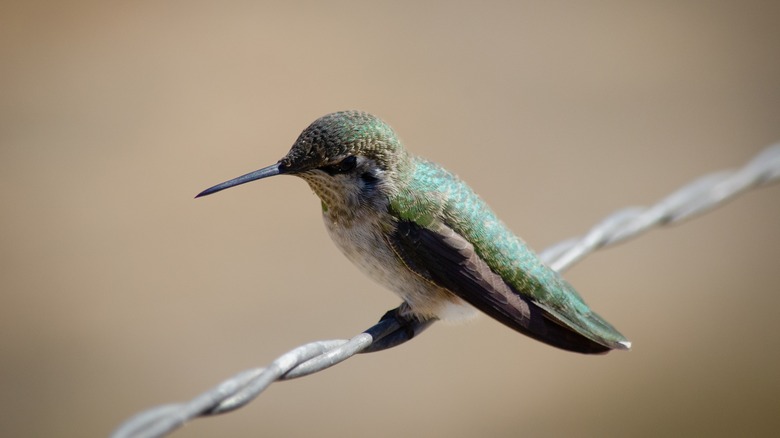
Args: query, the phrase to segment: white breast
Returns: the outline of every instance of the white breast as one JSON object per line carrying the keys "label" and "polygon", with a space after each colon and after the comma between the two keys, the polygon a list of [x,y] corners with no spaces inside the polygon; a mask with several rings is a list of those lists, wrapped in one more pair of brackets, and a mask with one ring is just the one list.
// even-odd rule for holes
{"label": "white breast", "polygon": [[468,319],[478,314],[474,308],[445,290],[433,285],[408,269],[395,254],[383,236],[381,221],[378,217],[367,219],[357,219],[346,225],[335,223],[324,213],[323,218],[329,235],[345,256],[369,277],[398,295],[407,303],[415,314],[425,318],[435,317],[439,319],[452,321]]}

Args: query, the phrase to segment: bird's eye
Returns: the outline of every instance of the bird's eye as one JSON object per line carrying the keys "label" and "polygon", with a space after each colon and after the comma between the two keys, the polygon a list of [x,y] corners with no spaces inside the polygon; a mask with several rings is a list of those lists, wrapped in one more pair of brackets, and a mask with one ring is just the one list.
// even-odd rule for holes
{"label": "bird's eye", "polygon": [[356,156],[349,156],[340,162],[337,166],[339,172],[342,173],[347,172],[355,168],[357,161]]}
{"label": "bird's eye", "polygon": [[331,175],[344,173],[351,171],[356,167],[357,159],[355,156],[349,156],[340,162],[332,165],[324,166],[320,169]]}

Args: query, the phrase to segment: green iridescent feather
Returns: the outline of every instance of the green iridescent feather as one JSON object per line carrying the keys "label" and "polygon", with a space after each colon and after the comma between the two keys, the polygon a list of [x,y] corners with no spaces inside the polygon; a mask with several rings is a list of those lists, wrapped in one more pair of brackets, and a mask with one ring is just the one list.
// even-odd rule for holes
{"label": "green iridescent feather", "polygon": [[575,331],[613,343],[625,342],[625,338],[607,322],[588,307],[576,290],[557,273],[545,265],[525,243],[505,226],[483,200],[458,178],[437,164],[418,158],[413,158],[410,164],[409,178],[404,186],[391,201],[391,208],[397,217],[414,222],[424,227],[434,229],[439,221],[468,240],[482,259],[514,289],[554,315]]}

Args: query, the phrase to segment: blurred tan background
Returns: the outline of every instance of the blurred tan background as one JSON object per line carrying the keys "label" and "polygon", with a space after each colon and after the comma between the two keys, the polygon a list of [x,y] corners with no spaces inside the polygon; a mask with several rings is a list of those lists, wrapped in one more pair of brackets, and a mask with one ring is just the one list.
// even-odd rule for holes
{"label": "blurred tan background", "polygon": [[[462,4],[417,2],[370,5],[365,2],[81,2],[4,2],[0,9],[0,265],[0,436],[105,436],[129,416],[154,405],[188,399],[241,370],[266,364],[280,354],[307,341],[349,337],[368,327],[399,300],[357,272],[329,241],[319,218],[319,203],[302,180],[282,176],[195,201],[192,196],[208,186],[277,161],[309,122],[328,112],[352,108],[370,110],[392,124],[412,151],[442,163],[467,181],[537,250],[582,232],[617,208],[649,204],[707,172],[739,166],[780,136],[780,2],[535,2]],[[634,351],[591,357],[561,352],[527,339],[486,318],[461,326],[438,324],[413,342],[394,350],[359,357],[312,377],[276,384],[246,408],[221,417],[197,420],[174,434],[180,437],[235,436],[513,437],[518,436],[776,436],[780,423],[780,332],[778,328],[780,248],[780,186],[758,189],[701,217],[593,255],[566,274],[588,302],[634,342]]]}

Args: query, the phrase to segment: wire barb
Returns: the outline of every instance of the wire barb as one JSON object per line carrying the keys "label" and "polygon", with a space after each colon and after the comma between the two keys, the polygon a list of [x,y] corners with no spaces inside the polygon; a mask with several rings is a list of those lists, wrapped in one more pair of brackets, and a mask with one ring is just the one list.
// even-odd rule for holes
{"label": "wire barb", "polygon": [[[374,326],[349,340],[330,340],[313,342],[296,348],[282,355],[265,368],[257,368],[244,371],[223,382],[188,402],[158,406],[136,415],[129,419],[113,432],[112,438],[148,438],[164,436],[193,418],[229,412],[244,406],[251,401],[275,381],[301,377],[324,370],[362,352],[370,352],[392,347],[408,340],[429,326],[433,321],[401,321],[395,316],[403,313],[400,307],[389,312]],[[627,208],[614,213],[595,226],[585,235],[567,240],[552,246],[540,253],[541,259],[553,269],[562,272],[595,250],[607,247],[637,236],[656,226],[674,224],[711,209],[748,190],[780,179],[780,142],[765,149],[739,170],[723,171],[706,175],[681,188],[652,206]]]}

